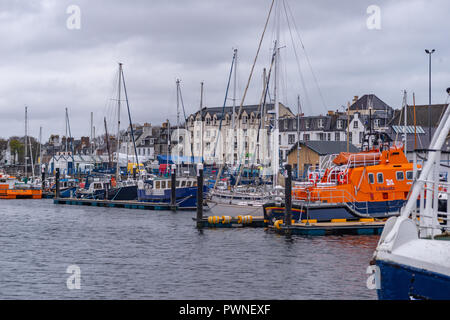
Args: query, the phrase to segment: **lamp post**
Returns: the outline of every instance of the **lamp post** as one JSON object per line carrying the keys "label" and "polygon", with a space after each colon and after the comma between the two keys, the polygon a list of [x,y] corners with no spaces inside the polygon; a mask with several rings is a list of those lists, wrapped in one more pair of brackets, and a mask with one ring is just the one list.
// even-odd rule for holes
{"label": "lamp post", "polygon": [[431,56],[435,51],[435,49],[430,50],[426,49],[425,50],[426,54],[430,55],[429,56],[429,99],[428,114],[428,118],[429,136],[429,143],[431,143]]}

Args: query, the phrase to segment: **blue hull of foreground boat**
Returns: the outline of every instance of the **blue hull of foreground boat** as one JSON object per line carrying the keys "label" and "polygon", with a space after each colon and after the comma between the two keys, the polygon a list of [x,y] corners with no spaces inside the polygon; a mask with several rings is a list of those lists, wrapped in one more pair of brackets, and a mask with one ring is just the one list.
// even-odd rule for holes
{"label": "blue hull of foreground boat", "polygon": [[429,300],[450,300],[450,277],[430,271],[401,264],[377,260],[376,263],[380,271],[380,287],[377,291],[379,300],[415,300],[420,299]]}

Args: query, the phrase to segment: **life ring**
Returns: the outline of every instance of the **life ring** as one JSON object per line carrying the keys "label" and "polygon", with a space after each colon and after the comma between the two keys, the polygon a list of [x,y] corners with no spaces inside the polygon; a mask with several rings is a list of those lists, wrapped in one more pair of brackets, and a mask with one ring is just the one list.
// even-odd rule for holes
{"label": "life ring", "polygon": [[310,172],[308,176],[308,180],[313,183],[317,182],[318,178],[319,178],[319,174],[316,172]]}
{"label": "life ring", "polygon": [[345,171],[341,171],[343,172],[340,172],[338,176],[338,180],[340,184],[344,184],[348,183],[348,175]]}

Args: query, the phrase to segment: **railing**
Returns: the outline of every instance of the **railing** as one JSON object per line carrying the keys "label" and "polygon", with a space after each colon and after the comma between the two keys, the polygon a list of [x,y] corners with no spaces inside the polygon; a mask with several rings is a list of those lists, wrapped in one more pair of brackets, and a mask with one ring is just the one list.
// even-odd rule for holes
{"label": "railing", "polygon": [[314,201],[311,197],[311,193],[308,188],[298,187],[294,187],[292,191],[302,191],[307,194],[307,198],[299,197],[295,196],[295,193],[293,194],[292,199],[294,201],[304,201],[308,203],[319,203],[340,204],[344,204],[349,207],[349,209],[361,215],[369,215],[368,202],[357,201],[355,197],[345,189],[326,188],[328,187],[314,189],[314,198],[319,199]]}

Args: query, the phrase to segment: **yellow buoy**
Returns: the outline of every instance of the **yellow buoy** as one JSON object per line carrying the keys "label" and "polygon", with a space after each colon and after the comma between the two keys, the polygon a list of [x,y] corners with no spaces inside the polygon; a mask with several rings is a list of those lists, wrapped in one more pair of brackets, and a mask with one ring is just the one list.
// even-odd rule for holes
{"label": "yellow buoy", "polygon": [[222,224],[231,223],[231,218],[232,220],[231,216],[222,216]]}
{"label": "yellow buoy", "polygon": [[281,229],[281,226],[280,226],[283,222],[283,220],[277,220],[276,222],[275,220],[274,227],[277,229]]}

